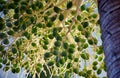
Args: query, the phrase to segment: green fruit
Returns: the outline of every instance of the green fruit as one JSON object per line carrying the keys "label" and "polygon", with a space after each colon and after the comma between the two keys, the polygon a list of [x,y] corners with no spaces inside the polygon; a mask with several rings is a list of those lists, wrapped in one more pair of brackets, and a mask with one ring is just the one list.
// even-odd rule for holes
{"label": "green fruit", "polygon": [[15,2],[19,2],[21,0],[12,0]]}
{"label": "green fruit", "polygon": [[98,61],[102,61],[103,57],[99,56],[98,59]]}
{"label": "green fruit", "polygon": [[59,13],[60,11],[60,7],[59,9],[56,5],[54,8],[54,12]]}
{"label": "green fruit", "polygon": [[82,29],[82,25],[81,27],[80,25],[76,28],[80,31],[82,31],[83,27]]}
{"label": "green fruit", "polygon": [[19,73],[20,72],[20,68],[16,67],[18,68],[15,68],[15,73]]}
{"label": "green fruit", "polygon": [[60,58],[59,60],[60,64],[64,64],[65,63],[65,59],[64,58]]}
{"label": "green fruit", "polygon": [[69,47],[74,48],[75,48],[75,44],[70,44]]}
{"label": "green fruit", "polygon": [[97,65],[98,63],[99,62],[95,61],[94,60],[93,65]]}
{"label": "green fruit", "polygon": [[66,42],[63,43],[63,48],[66,49],[68,48],[68,43]]}
{"label": "green fruit", "polygon": [[79,58],[75,58],[74,61],[74,62],[78,62],[79,60]]}
{"label": "green fruit", "polygon": [[20,15],[17,13],[15,13],[13,17],[15,18],[13,19],[18,19]]}
{"label": "green fruit", "polygon": [[79,69],[77,68],[73,68],[73,72],[77,74],[79,73]]}
{"label": "green fruit", "polygon": [[56,47],[60,47],[61,46],[61,42],[59,41],[55,41],[54,44]]}
{"label": "green fruit", "polygon": [[12,27],[12,24],[9,22],[7,22],[6,25],[8,27]]}
{"label": "green fruit", "polygon": [[16,41],[17,48],[18,47],[21,45],[22,45],[22,40],[20,39]]}
{"label": "green fruit", "polygon": [[71,53],[70,55],[69,53],[68,58],[72,60],[73,59],[73,55]]}
{"label": "green fruit", "polygon": [[53,22],[56,20],[57,16],[57,15],[54,16],[49,19]]}
{"label": "green fruit", "polygon": [[9,35],[13,35],[14,33],[14,31],[10,30],[6,33]]}
{"label": "green fruit", "polygon": [[13,54],[17,53],[17,49],[16,48],[12,48],[12,52]]}
{"label": "green fruit", "polygon": [[61,42],[62,38],[60,35],[57,35],[56,38],[56,40],[60,40]]}
{"label": "green fruit", "polygon": [[72,63],[68,63],[67,68],[68,69],[72,67]]}
{"label": "green fruit", "polygon": [[61,65],[58,61],[56,64],[57,67],[60,67]]}
{"label": "green fruit", "polygon": [[41,70],[39,67],[36,67],[36,71],[39,73]]}
{"label": "green fruit", "polygon": [[4,33],[0,32],[0,39],[6,38],[8,36]]}
{"label": "green fruit", "polygon": [[51,57],[51,53],[50,52],[46,52],[44,55],[45,58],[47,58]]}
{"label": "green fruit", "polygon": [[23,33],[23,37],[24,36],[28,39],[30,39],[30,35],[27,31]]}
{"label": "green fruit", "polygon": [[83,27],[84,28],[85,28],[89,26],[89,23],[87,22],[83,22],[81,23]]}
{"label": "green fruit", "polygon": [[81,58],[85,59],[83,60],[88,60],[89,58],[89,54],[87,53],[82,53],[81,56]]}
{"label": "green fruit", "polygon": [[75,49],[70,47],[68,50],[69,53],[74,53],[75,51],[73,50]]}
{"label": "green fruit", "polygon": [[73,4],[72,5],[72,1],[70,1],[68,2],[66,7],[68,8],[66,9],[70,9],[71,8]]}
{"label": "green fruit", "polygon": [[16,7],[14,11],[16,14],[20,12],[20,8],[18,7],[17,8]]}
{"label": "green fruit", "polygon": [[86,9],[86,5],[84,3],[81,7],[81,11],[87,10]]}
{"label": "green fruit", "polygon": [[92,39],[88,39],[88,43],[91,45],[93,45],[93,40]]}
{"label": "green fruit", "polygon": [[0,70],[2,68],[2,64],[0,64]]}
{"label": "green fruit", "polygon": [[26,12],[28,14],[32,14],[32,10],[31,9],[27,9]]}
{"label": "green fruit", "polygon": [[37,8],[35,4],[32,4],[31,7],[33,10],[37,10]]}
{"label": "green fruit", "polygon": [[98,69],[97,72],[98,75],[101,74],[102,70],[100,69]]}
{"label": "green fruit", "polygon": [[78,42],[76,43],[80,42],[80,38],[75,36],[75,42]]}
{"label": "green fruit", "polygon": [[48,48],[48,46],[47,45],[43,45],[43,49],[47,50]]}
{"label": "green fruit", "polygon": [[0,45],[0,51],[3,51],[4,50],[4,46]]}
{"label": "green fruit", "polygon": [[49,39],[53,39],[55,37],[51,34],[48,35]]}
{"label": "green fruit", "polygon": [[95,64],[92,68],[93,70],[97,70],[97,66]]}
{"label": "green fruit", "polygon": [[45,39],[44,42],[45,45],[48,45],[49,43],[48,39]]}
{"label": "green fruit", "polygon": [[37,33],[37,28],[36,27],[32,27],[32,33],[35,34]]}
{"label": "green fruit", "polygon": [[86,74],[90,75],[92,72],[92,70],[87,70]]}
{"label": "green fruit", "polygon": [[67,52],[65,51],[64,50],[61,54],[61,56],[67,56]]}
{"label": "green fruit", "polygon": [[4,64],[8,63],[7,62],[7,59],[3,59],[2,62]]}
{"label": "green fruit", "polygon": [[4,23],[0,23],[0,30],[3,30],[5,27]]}
{"label": "green fruit", "polygon": [[48,66],[53,66],[54,64],[54,62],[53,61],[49,61],[48,64]]}
{"label": "green fruit", "polygon": [[39,73],[41,71],[42,65],[43,64],[38,63],[36,66],[36,71]]}
{"label": "green fruit", "polygon": [[38,1],[37,0],[35,4],[38,8],[39,6],[39,9],[43,8],[43,6],[44,6],[42,2]]}
{"label": "green fruit", "polygon": [[4,44],[9,44],[9,41],[6,37],[3,41]]}
{"label": "green fruit", "polygon": [[64,15],[62,14],[59,15],[59,20],[62,21],[64,20]]}
{"label": "green fruit", "polygon": [[77,17],[77,21],[78,19],[80,21],[82,18],[79,14]]}
{"label": "green fruit", "polygon": [[8,71],[10,67],[6,66],[2,69],[6,72]]}
{"label": "green fruit", "polygon": [[44,27],[43,26],[43,24],[41,23],[37,23],[36,26],[40,28]]}
{"label": "green fruit", "polygon": [[52,53],[55,55],[58,55],[58,51],[54,50]]}
{"label": "green fruit", "polygon": [[15,26],[18,26],[20,23],[19,19],[18,21],[17,19],[14,23]]}
{"label": "green fruit", "polygon": [[36,43],[35,44],[34,42],[30,44],[34,47],[36,46]]}
{"label": "green fruit", "polygon": [[52,27],[53,23],[54,22],[50,21],[45,25],[48,27]]}
{"label": "green fruit", "polygon": [[98,15],[96,14],[90,15],[94,18],[97,18]]}
{"label": "green fruit", "polygon": [[12,73],[16,73],[16,72],[15,68],[12,68]]}
{"label": "green fruit", "polygon": [[84,49],[88,48],[88,44],[86,42],[83,46]]}

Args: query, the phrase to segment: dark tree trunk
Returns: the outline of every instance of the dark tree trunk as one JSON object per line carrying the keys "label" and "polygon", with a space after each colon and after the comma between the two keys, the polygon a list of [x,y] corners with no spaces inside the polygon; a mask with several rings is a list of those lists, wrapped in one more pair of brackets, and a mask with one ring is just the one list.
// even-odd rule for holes
{"label": "dark tree trunk", "polygon": [[102,38],[104,51],[105,57],[105,61],[107,69],[107,72],[108,78],[120,78],[120,0],[98,0],[98,8],[100,16],[100,25],[102,33]]}

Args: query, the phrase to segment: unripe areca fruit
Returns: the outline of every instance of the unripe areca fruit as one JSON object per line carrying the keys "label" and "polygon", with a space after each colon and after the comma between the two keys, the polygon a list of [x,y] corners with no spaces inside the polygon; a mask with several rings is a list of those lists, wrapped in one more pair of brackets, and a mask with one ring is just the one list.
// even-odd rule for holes
{"label": "unripe areca fruit", "polygon": [[3,41],[4,44],[9,44],[9,41],[6,37]]}
{"label": "unripe areca fruit", "polygon": [[49,66],[50,66],[54,65],[54,61],[50,61],[46,64]]}
{"label": "unripe areca fruit", "polygon": [[60,12],[60,8],[56,6],[54,8],[54,12],[59,13]]}
{"label": "unripe areca fruit", "polygon": [[66,7],[68,8],[66,9],[70,9],[73,5],[72,1],[70,1],[68,2]]}
{"label": "unripe areca fruit", "polygon": [[59,16],[59,20],[62,21],[64,20],[64,15],[61,13]]}
{"label": "unripe areca fruit", "polygon": [[56,47],[60,47],[61,46],[61,42],[59,41],[55,41],[54,44]]}
{"label": "unripe areca fruit", "polygon": [[13,54],[17,53],[17,49],[16,48],[12,48],[12,52]]}
{"label": "unripe areca fruit", "polygon": [[3,51],[4,50],[4,46],[0,45],[0,51]]}

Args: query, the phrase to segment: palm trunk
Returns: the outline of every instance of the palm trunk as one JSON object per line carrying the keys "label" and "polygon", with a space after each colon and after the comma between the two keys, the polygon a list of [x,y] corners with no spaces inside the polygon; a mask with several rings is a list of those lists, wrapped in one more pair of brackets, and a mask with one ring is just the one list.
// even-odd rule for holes
{"label": "palm trunk", "polygon": [[120,0],[98,0],[98,8],[100,16],[100,25],[102,33],[102,38],[104,51],[105,57],[105,61],[107,69],[107,72],[108,78],[120,78]]}

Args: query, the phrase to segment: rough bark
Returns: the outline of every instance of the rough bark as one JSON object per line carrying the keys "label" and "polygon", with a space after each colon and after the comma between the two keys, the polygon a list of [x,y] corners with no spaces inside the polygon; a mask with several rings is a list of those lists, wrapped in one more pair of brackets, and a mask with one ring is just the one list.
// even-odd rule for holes
{"label": "rough bark", "polygon": [[98,0],[98,8],[100,16],[100,25],[102,33],[102,38],[104,51],[105,57],[105,61],[107,69],[107,72],[108,78],[120,78],[120,0]]}

